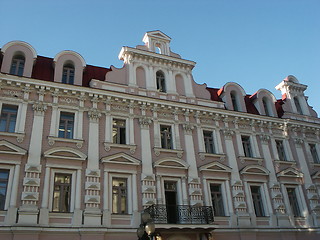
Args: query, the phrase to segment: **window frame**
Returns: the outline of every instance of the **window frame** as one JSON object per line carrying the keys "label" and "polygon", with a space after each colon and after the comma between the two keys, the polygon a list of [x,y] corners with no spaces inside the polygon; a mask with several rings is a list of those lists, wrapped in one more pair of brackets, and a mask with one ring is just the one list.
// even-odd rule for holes
{"label": "window frame", "polygon": [[[75,124],[76,120],[76,114],[73,112],[72,112],[61,110],[59,113],[58,133],[57,135],[58,138],[71,139],[75,139],[75,134],[76,128]],[[71,116],[72,114],[73,118],[72,131],[72,136],[70,137],[68,137],[68,121],[69,123],[68,118],[64,119],[62,119],[62,115],[65,114],[65,116],[69,115]],[[60,134],[60,130],[61,120],[67,121],[67,123],[63,123],[64,127],[67,127],[67,131],[66,132],[66,128],[64,128],[64,137],[61,137]]]}
{"label": "window frame", "polygon": [[[171,150],[175,149],[174,141],[174,137],[173,126],[169,124],[160,124],[159,128],[160,132],[160,140],[161,148],[163,149],[167,149]],[[166,134],[168,132],[166,131],[161,129],[165,127],[170,128],[169,134]],[[166,135],[164,136],[162,135],[164,134]],[[169,139],[167,138],[170,137]],[[164,143],[166,144],[163,144]]]}
{"label": "window frame", "polygon": [[253,158],[254,157],[253,153],[253,149],[252,144],[251,136],[245,135],[241,135],[241,143],[243,151],[244,156],[249,158]]}
{"label": "window frame", "polygon": [[279,160],[282,161],[289,161],[288,159],[288,155],[286,151],[285,144],[284,140],[282,139],[275,139],[275,144],[278,157]]}
{"label": "window frame", "polygon": [[14,55],[12,58],[9,71],[10,74],[18,76],[23,76],[25,67],[26,60],[25,56],[24,56],[20,54],[16,54],[18,55]]}
{"label": "window frame", "polygon": [[67,84],[74,85],[75,73],[75,69],[74,64],[70,63],[66,63],[65,65],[64,63],[62,70],[62,74],[61,83]]}
{"label": "window frame", "polygon": [[230,98],[233,110],[236,111],[240,111],[239,105],[238,94],[236,91],[232,90],[230,93]]}
{"label": "window frame", "polygon": [[[74,212],[75,208],[76,187],[77,182],[76,179],[77,170],[75,169],[69,169],[55,168],[51,168],[50,171],[50,192],[49,203],[48,207],[50,212],[55,213],[60,213],[65,214]],[[58,174],[67,174],[71,175],[71,182],[70,201],[69,212],[61,212],[53,211],[53,205],[54,191],[55,175]]]}
{"label": "window frame", "polygon": [[[5,183],[6,183],[6,189],[2,204],[0,201],[0,211],[4,211],[8,209],[7,208],[9,204],[9,198],[10,194],[8,194],[9,190],[9,186],[11,189],[12,179],[11,172],[11,168],[7,168],[7,167],[0,166],[0,172],[7,172],[8,174],[8,176]],[[2,179],[0,179],[0,182],[2,186]],[[3,208],[1,208],[1,205],[3,205]]]}
{"label": "window frame", "polygon": [[[214,216],[223,217],[227,216],[226,215],[225,208],[225,202],[224,198],[223,189],[222,183],[209,183],[210,195],[211,204],[214,211]],[[217,199],[213,199],[212,185],[213,186],[219,186],[220,189],[220,202],[218,202],[214,201]],[[219,211],[214,210],[217,209],[214,207],[218,207]],[[217,200],[218,201],[219,201],[219,199]],[[217,212],[218,214],[215,213]]]}
{"label": "window frame", "polygon": [[[217,153],[216,148],[214,134],[214,132],[209,130],[203,129],[203,135],[204,147],[205,153],[214,154],[216,154]],[[206,133],[212,135],[210,136],[206,136]]]}
{"label": "window frame", "polygon": [[295,96],[293,99],[295,107],[296,107],[296,112],[301,115],[303,115],[303,110],[298,96]]}
{"label": "window frame", "polygon": [[[264,199],[263,192],[263,186],[261,185],[257,185],[251,184],[249,187],[251,196],[252,204],[254,212],[257,218],[258,217],[266,217],[266,212]],[[258,189],[258,193],[254,193],[252,190],[252,188],[256,188]],[[261,199],[255,199],[254,196],[257,196]]]}
{"label": "window frame", "polygon": [[[301,207],[301,197],[300,192],[298,188],[298,186],[288,185],[285,186],[286,191],[286,195],[288,202],[289,206],[288,207],[291,214],[296,218],[303,217]],[[295,203],[294,203],[297,208],[293,208],[290,198],[291,199],[289,194],[288,189],[292,189],[294,194],[295,199]],[[294,212],[297,210],[299,212]]]}
{"label": "window frame", "polygon": [[317,148],[317,144],[315,143],[310,143],[308,144],[310,152],[313,162],[313,163],[318,164],[320,164],[320,159],[319,154]]}
{"label": "window frame", "polygon": [[[113,117],[111,122],[112,126],[111,129],[111,133],[112,135],[111,140],[113,144],[122,144],[126,145],[128,142],[128,126],[127,119],[120,118],[116,117]],[[124,122],[124,126],[116,125],[114,123],[115,121],[119,121]],[[117,129],[117,133],[116,142],[114,139],[114,130]],[[121,131],[122,132],[124,132],[124,137],[121,137]],[[119,132],[120,134],[118,134]]]}
{"label": "window frame", "polygon": [[[113,177],[112,180],[112,214],[120,215],[124,215],[128,214],[128,180],[127,178]],[[114,181],[117,181],[115,180],[125,182],[125,186],[123,187],[114,185]],[[122,210],[122,197],[125,196],[125,208],[123,212]],[[114,205],[115,207],[115,202],[114,196],[116,195],[118,200],[116,204],[116,210],[115,212]],[[125,194],[123,195],[122,193],[122,189],[125,189]],[[114,193],[114,190],[118,190],[117,194]]]}
{"label": "window frame", "polygon": [[166,78],[164,72],[160,70],[159,70],[157,71],[156,72],[156,87],[157,91],[164,93],[168,92],[167,91],[166,86]]}
{"label": "window frame", "polygon": [[[0,124],[2,121],[2,119],[5,119],[6,123],[5,129],[4,130],[6,131],[0,131],[3,132],[12,133],[16,133],[17,131],[18,120],[19,112],[19,105],[13,104],[2,103],[1,105],[0,114]],[[10,111],[5,113],[10,115],[5,118],[3,118],[3,114],[4,106],[10,106],[10,107],[14,106],[16,108],[15,117],[15,122],[13,131],[8,131],[10,130],[11,120],[11,116]],[[9,122],[8,120],[9,118]]]}
{"label": "window frame", "polygon": [[[52,210],[52,212],[61,213],[70,213],[71,195],[72,187],[71,189],[72,183],[72,174],[68,173],[55,173],[54,176],[54,180],[53,185],[54,183],[53,191]],[[65,188],[66,186],[69,187],[68,195],[68,205],[66,210],[62,209],[62,204],[63,206],[64,200],[66,195],[64,191],[62,195],[61,196],[62,189],[61,191],[61,187]],[[56,177],[59,176],[69,177],[69,183],[57,183],[56,181]],[[60,209],[56,211],[54,210],[55,198],[55,193],[58,192],[59,192],[58,209]],[[60,187],[59,191],[56,191],[56,186]]]}

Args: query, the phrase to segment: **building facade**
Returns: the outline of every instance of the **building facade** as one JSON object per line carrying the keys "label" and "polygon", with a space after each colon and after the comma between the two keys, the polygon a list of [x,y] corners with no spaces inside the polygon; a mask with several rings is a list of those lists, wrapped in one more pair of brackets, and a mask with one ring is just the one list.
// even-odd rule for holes
{"label": "building facade", "polygon": [[33,47],[27,43],[19,41],[10,42],[1,47],[0,67],[0,239],[34,239],[38,240],[69,239],[82,240],[137,239],[136,232],[141,220],[142,211],[149,212],[156,226],[157,239],[173,240],[234,239],[320,239],[320,120],[314,110],[309,106],[304,91],[308,88],[291,75],[287,77],[275,88],[282,92],[282,99],[277,99],[269,90],[261,89],[252,95],[248,94],[236,83],[230,82],[219,88],[212,88],[198,84],[193,80],[192,71],[196,63],[182,58],[170,49],[171,38],[160,31],[146,32],[143,38],[144,45],[122,48],[119,57],[125,64],[120,70],[114,67],[106,68],[88,65],[80,54],[72,51],[62,51],[53,58],[39,56]]}

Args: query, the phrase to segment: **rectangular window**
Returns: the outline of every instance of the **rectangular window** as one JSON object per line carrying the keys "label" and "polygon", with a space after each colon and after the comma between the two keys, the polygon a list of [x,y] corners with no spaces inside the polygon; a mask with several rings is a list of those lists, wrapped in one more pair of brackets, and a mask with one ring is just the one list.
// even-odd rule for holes
{"label": "rectangular window", "polygon": [[13,105],[3,104],[2,107],[0,119],[0,131],[5,132],[15,132],[15,127],[17,118],[18,106]]}
{"label": "rectangular window", "polygon": [[215,153],[215,149],[214,145],[213,134],[211,131],[203,131],[204,139],[204,141],[206,153]]}
{"label": "rectangular window", "polygon": [[160,126],[161,142],[161,147],[167,149],[173,149],[172,137],[172,133],[171,126],[166,126],[162,125]]}
{"label": "rectangular window", "polygon": [[117,214],[126,214],[128,213],[127,208],[127,179],[125,178],[113,178],[112,181],[112,213]]}
{"label": "rectangular window", "polygon": [[70,212],[71,189],[71,183],[72,175],[70,174],[56,173],[54,177],[54,183],[53,200],[53,204],[52,211],[55,212]]}
{"label": "rectangular window", "polygon": [[115,119],[113,121],[113,133],[112,131],[113,137],[113,143],[120,144],[126,144],[126,122],[125,120]]}
{"label": "rectangular window", "polygon": [[60,138],[65,138],[72,139],[74,134],[74,113],[65,112],[61,112],[60,115],[59,131],[58,136]]}
{"label": "rectangular window", "polygon": [[25,60],[23,56],[19,56],[15,57],[12,61],[12,63],[10,69],[10,74],[16,75],[18,76],[22,76],[23,74],[25,62]]}
{"label": "rectangular window", "polygon": [[250,138],[249,136],[241,136],[241,137],[243,148],[244,153],[245,157],[253,157],[252,151],[251,147]]}
{"label": "rectangular window", "polygon": [[251,191],[253,204],[256,216],[258,217],[262,217],[265,216],[264,212],[263,203],[262,199],[261,190],[260,186],[252,186],[250,187]]}
{"label": "rectangular window", "polygon": [[214,215],[217,216],[225,216],[223,200],[221,188],[221,184],[210,184],[211,197],[213,209],[214,211]]}
{"label": "rectangular window", "polygon": [[4,169],[0,169],[0,210],[4,210],[6,197],[8,183],[9,175],[9,170]]}
{"label": "rectangular window", "polygon": [[302,216],[301,215],[301,214],[296,193],[296,189],[294,188],[287,188],[288,197],[290,205],[292,212],[292,214],[296,217]]}
{"label": "rectangular window", "polygon": [[279,160],[283,161],[287,161],[287,158],[285,152],[284,145],[282,140],[276,140],[276,146],[279,158]]}
{"label": "rectangular window", "polygon": [[62,82],[62,83],[71,84],[71,86],[74,82],[74,68],[71,66],[67,67],[66,65],[63,69]]}
{"label": "rectangular window", "polygon": [[314,144],[309,144],[310,150],[312,157],[314,163],[320,163],[319,156],[316,149],[316,145]]}

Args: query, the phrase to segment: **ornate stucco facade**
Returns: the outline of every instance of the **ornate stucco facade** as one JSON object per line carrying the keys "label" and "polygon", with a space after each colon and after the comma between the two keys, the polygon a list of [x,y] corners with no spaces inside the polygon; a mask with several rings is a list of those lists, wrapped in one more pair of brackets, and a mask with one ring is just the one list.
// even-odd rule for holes
{"label": "ornate stucco facade", "polygon": [[320,120],[314,110],[310,107],[304,94],[307,86],[302,84],[293,76],[287,76],[276,88],[282,92],[282,99],[277,99],[269,90],[261,89],[249,96],[237,83],[230,82],[219,88],[212,88],[198,84],[193,80],[192,71],[196,63],[182,58],[170,49],[171,38],[160,31],[146,32],[143,39],[144,45],[122,48],[118,57],[125,62],[123,68],[105,68],[88,65],[79,53],[71,51],[62,51],[53,58],[38,56],[34,48],[27,43],[18,41],[6,43],[1,49],[0,66],[0,239],[78,239],[137,239],[136,232],[142,211],[148,211],[156,225],[156,233],[166,240],[221,239],[320,239]]}

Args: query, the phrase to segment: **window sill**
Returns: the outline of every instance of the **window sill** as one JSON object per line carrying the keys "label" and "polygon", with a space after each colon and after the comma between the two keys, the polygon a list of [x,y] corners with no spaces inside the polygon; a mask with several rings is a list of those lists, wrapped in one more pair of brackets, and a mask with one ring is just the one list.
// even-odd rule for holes
{"label": "window sill", "polygon": [[16,137],[17,142],[19,143],[23,142],[25,135],[25,133],[18,133],[4,132],[0,132],[0,136],[5,136]]}
{"label": "window sill", "polygon": [[136,145],[123,144],[119,144],[115,143],[104,142],[104,147],[106,151],[110,151],[112,147],[113,148],[118,148],[125,149],[129,149],[132,154],[135,153],[136,149]]}
{"label": "window sill", "polygon": [[73,212],[50,212],[49,215],[50,217],[57,218],[69,218],[73,217]]}
{"label": "window sill", "polygon": [[294,161],[288,161],[278,160],[274,160],[275,163],[279,165],[287,165],[296,166],[297,163]]}
{"label": "window sill", "polygon": [[204,160],[206,158],[214,159],[215,160],[224,161],[226,157],[225,154],[208,153],[204,152],[199,152],[199,156],[201,160]]}
{"label": "window sill", "polygon": [[241,163],[250,162],[254,162],[260,165],[262,165],[262,164],[264,160],[263,158],[250,157],[242,156],[238,156],[239,159]]}
{"label": "window sill", "polygon": [[48,136],[48,142],[50,146],[51,146],[55,144],[55,142],[63,142],[72,143],[76,144],[77,148],[82,148],[84,141],[84,140],[79,139],[75,139],[61,138],[50,136]]}
{"label": "window sill", "polygon": [[156,147],[154,147],[154,151],[156,156],[158,156],[162,153],[168,153],[177,154],[178,159],[179,158],[183,158],[182,157],[184,151],[182,150],[172,149],[168,149]]}

